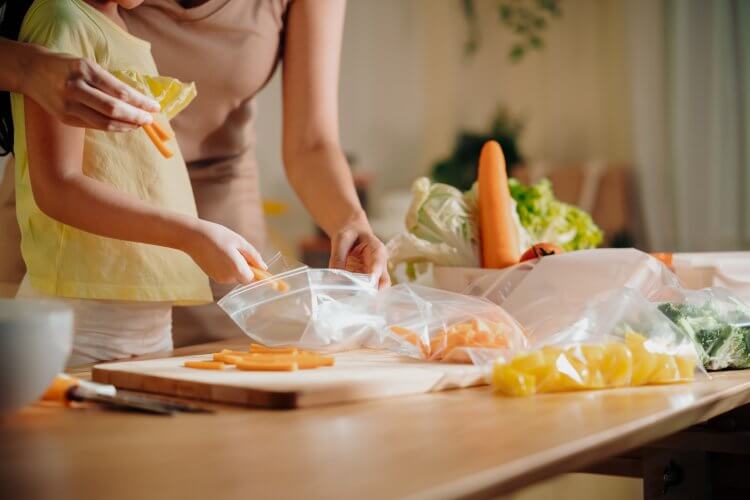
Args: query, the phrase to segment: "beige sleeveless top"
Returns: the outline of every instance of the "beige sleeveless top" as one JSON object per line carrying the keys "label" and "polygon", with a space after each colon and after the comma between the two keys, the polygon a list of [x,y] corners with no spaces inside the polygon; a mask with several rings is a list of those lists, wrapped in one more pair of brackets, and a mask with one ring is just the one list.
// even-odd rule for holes
{"label": "beige sleeveless top", "polygon": [[[129,30],[135,35],[151,42],[153,55],[161,72],[185,81],[196,81],[199,95],[190,106],[172,122],[192,179],[200,215],[227,224],[254,243],[261,243],[264,230],[255,154],[255,113],[254,98],[272,76],[280,57],[285,14],[290,0],[211,0],[192,8],[182,7],[177,0],[146,0],[140,7],[122,13]],[[204,206],[208,213],[201,213]]]}

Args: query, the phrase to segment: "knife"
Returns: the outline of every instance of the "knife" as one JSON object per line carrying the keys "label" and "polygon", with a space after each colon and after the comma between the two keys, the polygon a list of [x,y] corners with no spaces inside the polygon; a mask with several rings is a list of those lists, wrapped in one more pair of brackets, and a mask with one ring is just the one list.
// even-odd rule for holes
{"label": "knife", "polygon": [[114,385],[102,384],[83,380],[64,374],[60,374],[53,381],[42,397],[46,401],[68,402],[72,401],[83,402],[93,402],[115,409],[144,412],[157,415],[170,416],[177,412],[204,413],[213,413],[213,410],[187,404],[128,394],[119,394]]}

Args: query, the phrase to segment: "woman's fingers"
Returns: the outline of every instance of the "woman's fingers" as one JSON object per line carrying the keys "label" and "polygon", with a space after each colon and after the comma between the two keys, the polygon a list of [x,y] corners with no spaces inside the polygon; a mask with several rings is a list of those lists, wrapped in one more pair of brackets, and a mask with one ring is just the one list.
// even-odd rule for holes
{"label": "woman's fingers", "polygon": [[87,80],[89,84],[99,89],[103,92],[131,106],[134,110],[143,114],[154,113],[160,111],[160,107],[158,103],[152,99],[142,94],[118,79],[95,63],[91,63],[90,69]]}
{"label": "woman's fingers", "polygon": [[249,264],[249,265],[265,270],[268,268],[262,257],[255,247],[248,242],[246,240],[243,245],[240,247],[240,251]]}
{"label": "woman's fingers", "polygon": [[388,287],[391,283],[389,274],[387,268],[387,253],[382,244],[380,246],[373,255],[371,265],[371,272],[378,280],[378,287],[382,289]]}
{"label": "woman's fingers", "polygon": [[83,104],[75,104],[67,107],[66,112],[66,118],[64,122],[70,125],[109,131],[119,132],[132,130],[138,127],[136,124],[112,119],[102,114]]}
{"label": "woman's fingers", "polygon": [[371,234],[350,253],[358,258],[353,260],[359,264],[364,269],[348,269],[357,272],[364,272],[371,275],[377,283],[379,288],[383,288],[390,285],[390,278],[387,271],[387,252],[382,242],[373,236]]}
{"label": "woman's fingers", "polygon": [[377,283],[379,288],[390,286],[390,278],[387,271],[387,252],[382,242],[370,232],[360,232],[353,230],[347,230],[340,233],[332,243],[332,252],[329,265],[333,268],[345,269],[352,272],[365,273],[370,274]]}
{"label": "woman's fingers", "polygon": [[138,126],[150,123],[153,121],[152,115],[144,111],[138,109],[126,102],[113,97],[81,80],[71,80],[68,84],[70,94],[74,104],[82,104],[103,116],[106,120],[110,120],[132,124],[134,126]]}
{"label": "woman's fingers", "polygon": [[353,246],[358,238],[358,232],[347,230],[337,235],[332,242],[332,250],[329,263],[329,267],[339,269],[345,269],[347,258],[352,249]]}

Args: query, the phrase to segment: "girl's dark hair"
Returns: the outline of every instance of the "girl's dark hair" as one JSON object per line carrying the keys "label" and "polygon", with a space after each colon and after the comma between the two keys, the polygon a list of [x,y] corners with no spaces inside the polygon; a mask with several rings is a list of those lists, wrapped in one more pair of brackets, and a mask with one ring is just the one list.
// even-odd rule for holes
{"label": "girl's dark hair", "polygon": [[[32,3],[32,0],[0,0],[0,37],[12,40],[18,40],[19,33],[22,22],[25,15]],[[10,92],[6,91],[0,91],[0,156],[4,156],[13,152],[14,136],[11,108],[11,103]]]}

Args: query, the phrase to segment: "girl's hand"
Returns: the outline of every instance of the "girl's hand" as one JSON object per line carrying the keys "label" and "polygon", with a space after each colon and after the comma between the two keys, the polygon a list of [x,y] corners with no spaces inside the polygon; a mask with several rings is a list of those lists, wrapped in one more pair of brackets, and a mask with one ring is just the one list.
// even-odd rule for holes
{"label": "girl's hand", "polygon": [[390,279],[387,269],[387,252],[385,246],[372,232],[369,226],[363,227],[351,226],[343,229],[334,234],[332,241],[332,251],[329,265],[333,268],[345,269],[352,272],[368,274],[372,276],[378,284],[379,288],[390,286]]}
{"label": "girl's hand", "polygon": [[253,281],[254,275],[250,266],[266,269],[266,266],[257,250],[241,236],[221,225],[200,219],[185,243],[183,250],[188,253],[207,275],[215,281],[222,284],[230,284],[234,283],[247,284]]}
{"label": "girl's hand", "polygon": [[151,122],[153,119],[150,113],[158,112],[160,108],[157,103],[120,81],[93,61],[55,53],[39,47],[34,50],[25,64],[21,92],[36,102],[48,113],[67,125],[111,131],[127,131]]}

